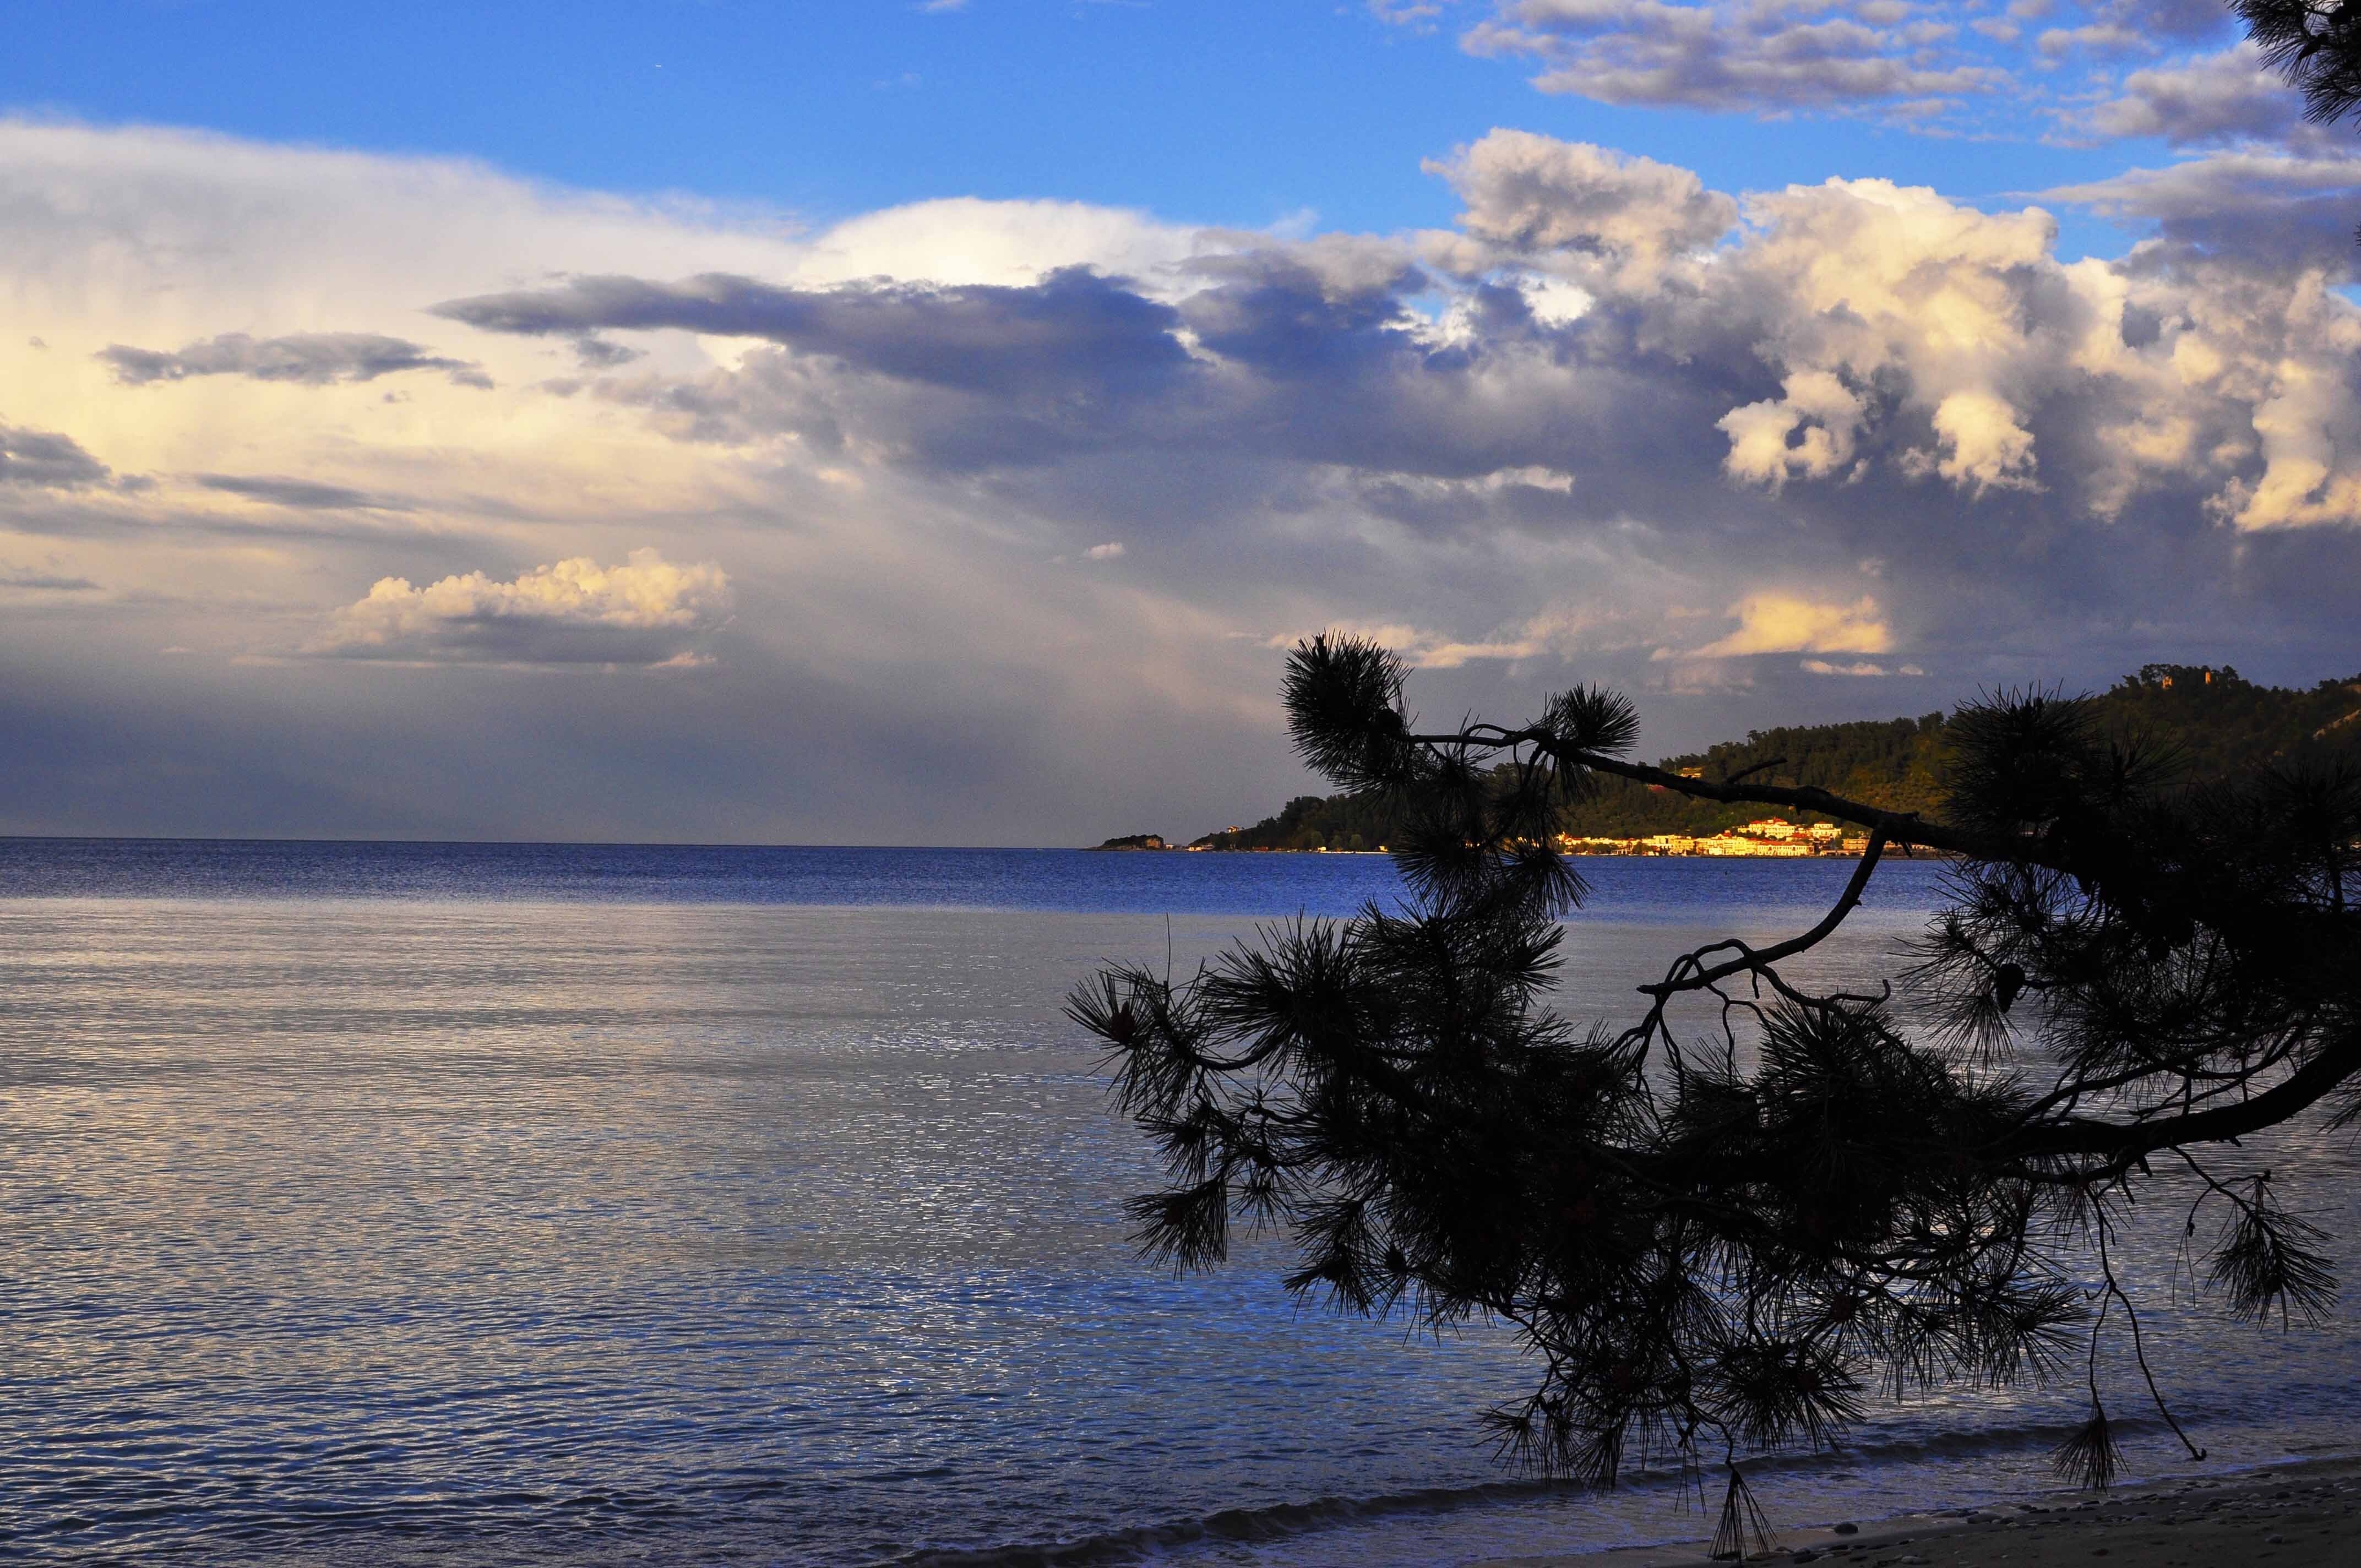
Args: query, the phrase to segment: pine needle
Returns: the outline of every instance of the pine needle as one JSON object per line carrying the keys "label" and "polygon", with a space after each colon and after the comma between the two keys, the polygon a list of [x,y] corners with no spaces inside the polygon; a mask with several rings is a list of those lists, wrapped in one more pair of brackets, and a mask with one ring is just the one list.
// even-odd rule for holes
{"label": "pine needle", "polygon": [[1712,1559],[1745,1563],[1751,1555],[1760,1557],[1781,1549],[1739,1467],[1734,1463],[1730,1465],[1729,1481],[1719,1525],[1709,1550]]}
{"label": "pine needle", "polygon": [[2051,1451],[2050,1459],[2054,1470],[2063,1479],[2089,1490],[2106,1490],[2121,1473],[2124,1457],[2104,1411],[2094,1400],[2091,1419]]}

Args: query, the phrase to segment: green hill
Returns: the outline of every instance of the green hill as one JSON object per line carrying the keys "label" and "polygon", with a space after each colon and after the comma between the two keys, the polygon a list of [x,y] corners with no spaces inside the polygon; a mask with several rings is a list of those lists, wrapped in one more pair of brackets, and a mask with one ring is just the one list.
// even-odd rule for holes
{"label": "green hill", "polygon": [[[2229,667],[2148,664],[2095,698],[2101,723],[2111,732],[2163,748],[2191,780],[2223,776],[2240,768],[2315,747],[2361,753],[2361,675],[2328,680],[2309,690],[2255,685]],[[1885,808],[1938,814],[1944,798],[1940,779],[1944,713],[1911,718],[1775,728],[1660,762],[1664,769],[1717,780],[1783,758],[1758,776],[1765,782],[1817,787]],[[1723,806],[1622,780],[1602,779],[1596,797],[1565,812],[1561,828],[1576,837],[1627,839],[1664,833],[1704,838],[1767,816],[1803,817],[1754,806]],[[1252,827],[1207,835],[1196,842],[1210,850],[1375,850],[1389,842],[1393,819],[1383,803],[1371,797],[1301,795]]]}

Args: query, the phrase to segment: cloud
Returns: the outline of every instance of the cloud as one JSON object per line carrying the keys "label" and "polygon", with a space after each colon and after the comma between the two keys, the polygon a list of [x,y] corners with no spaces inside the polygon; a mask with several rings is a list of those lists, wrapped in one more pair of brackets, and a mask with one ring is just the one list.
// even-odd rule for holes
{"label": "cloud", "polygon": [[2035,488],[2033,435],[2020,422],[2018,411],[2010,400],[1992,391],[1971,389],[1951,392],[1934,408],[1930,421],[1938,441],[1938,453],[1934,461],[1935,472],[1963,488],[1979,493],[1989,488]]}
{"label": "cloud", "polygon": [[[1770,118],[1801,115],[1874,118],[1902,131],[2020,139],[2043,121],[2092,135],[2093,104],[2117,99],[2122,60],[2224,41],[2233,29],[2219,0],[2061,0],[2010,5],[1998,16],[1987,0],[1488,0],[1459,38],[1468,53],[1535,61],[1534,87],[1615,104],[1662,105]],[[1444,11],[1376,4],[1378,18],[1426,30]],[[2054,22],[2028,41],[2025,23],[2044,18]]]}
{"label": "cloud", "polygon": [[2075,353],[2108,304],[2096,279],[2059,267],[2051,258],[2056,225],[2043,210],[1988,215],[1924,190],[1876,180],[1834,181],[1749,198],[1752,233],[1708,269],[1680,274],[1689,294],[1664,319],[1664,348],[1728,360],[1735,348],[1777,377],[1768,392],[1725,408],[1712,422],[1727,442],[1721,467],[1731,479],[1780,493],[1795,481],[1853,481],[1881,464],[1909,477],[1940,478],[1966,494],[2038,488],[2041,447],[2030,421],[2063,388],[2087,389],[2095,360]]}
{"label": "cloud", "polygon": [[730,588],[727,576],[717,565],[675,565],[652,548],[632,550],[626,564],[603,568],[589,557],[565,560],[501,583],[478,571],[445,577],[421,589],[401,577],[380,577],[364,598],[338,612],[309,651],[340,657],[424,663],[676,665],[703,663],[702,646],[729,618]]}
{"label": "cloud", "polygon": [[1110,542],[1091,546],[1083,552],[1084,558],[1093,561],[1104,561],[1121,558],[1126,553],[1126,546],[1121,542]]}
{"label": "cloud", "polygon": [[1850,604],[1824,603],[1784,593],[1764,592],[1748,595],[1728,611],[1740,621],[1738,629],[1719,640],[1696,651],[1692,658],[1720,658],[1779,652],[1882,653],[1893,646],[1894,639],[1874,599],[1866,596]]}
{"label": "cloud", "polygon": [[962,198],[919,202],[853,216],[782,253],[762,258],[763,268],[741,269],[813,289],[893,277],[949,287],[976,284],[1026,287],[1052,271],[1078,267],[1122,277],[1152,279],[1198,256],[1236,247],[1237,240],[1132,211],[1071,202]]}
{"label": "cloud", "polygon": [[1159,378],[1186,366],[1187,355],[1172,334],[1178,319],[1170,309],[1085,269],[1064,269],[1032,288],[866,283],[820,290],[783,288],[740,277],[709,274],[672,284],[617,277],[579,278],[553,290],[518,291],[445,302],[434,313],[491,333],[573,336],[606,328],[682,331],[762,339],[904,379],[971,389],[1023,379],[1041,384]]}
{"label": "cloud", "polygon": [[[2065,517],[2114,518],[2142,491],[2210,486],[2208,504],[2248,528],[2339,521],[2356,444],[2343,441],[2334,345],[2351,310],[2290,274],[2290,247],[2261,224],[2241,243],[2213,215],[2179,258],[2161,251],[2119,265],[2055,259],[2056,222],[2041,208],[1993,214],[1884,180],[1833,181],[1748,197],[1745,229],[1708,257],[1693,248],[1733,207],[1679,170],[1531,137],[1488,137],[1445,167],[1473,202],[1465,227],[1496,269],[1465,275],[1455,304],[1430,325],[1410,302],[1434,283],[1398,246],[1268,247],[1191,262],[1167,303],[1120,280],[1067,269],[1032,287],[895,285],[796,291],[730,278],[667,285],[611,277],[444,307],[485,330],[557,334],[604,325],[728,332],[795,345],[692,378],[600,383],[602,397],[649,410],[688,439],[728,445],[787,436],[818,452],[867,451],[917,472],[980,474],[1122,455],[1192,451],[1345,468],[1364,502],[1437,517],[1510,503],[1492,476],[1544,472],[1578,510],[1658,505],[1701,479],[1699,435],[1718,433],[1720,477],[1775,495],[1880,476],[1975,497],[2057,491]],[[2095,205],[2147,200],[2177,237],[2169,181],[2130,181],[2057,193]],[[1591,302],[1572,314],[1541,308],[1553,280],[1515,276],[1531,265],[1555,267]],[[2318,435],[2266,434],[2273,420],[2300,422]],[[2254,267],[2225,268],[2234,243],[2254,254]],[[2255,178],[2298,178],[2280,159]],[[2274,499],[2308,473],[2301,501]]]}
{"label": "cloud", "polygon": [[2168,259],[2190,267],[2233,261],[2264,274],[2286,276],[2313,269],[2339,281],[2361,276],[2361,253],[2353,242],[2354,214],[2361,208],[2361,161],[2343,156],[2287,156],[2251,148],[2205,154],[2158,169],[2133,169],[2103,180],[2054,188],[2044,198],[2083,206],[2112,219],[2152,222],[2164,244],[2142,258],[2150,271]]}
{"label": "cloud", "polygon": [[283,477],[200,474],[193,477],[197,484],[208,489],[299,510],[410,510],[407,502],[338,485]]}
{"label": "cloud", "polygon": [[2173,66],[2134,71],[2124,80],[2121,93],[2088,112],[2088,130],[2106,137],[2158,137],[2176,147],[2247,140],[2283,141],[2301,130],[2301,101],[2295,93],[2263,67],[2258,49],[2242,41],[2232,48]]}
{"label": "cloud", "polygon": [[[2350,521],[2345,483],[2361,446],[2345,438],[2336,347],[2355,314],[2301,269],[2321,248],[2291,245],[2284,186],[2318,178],[2343,192],[2357,166],[2309,170],[2290,159],[2248,160],[2260,221],[2225,217],[2230,159],[2053,193],[2070,201],[2158,213],[2165,243],[2115,263],[2056,259],[2057,222],[2042,208],[1987,214],[1923,188],[1841,179],[1733,200],[1663,164],[1505,134],[1468,148],[1443,169],[1470,198],[1464,240],[1282,242],[1191,259],[1159,288],[1068,268],[1032,286],[871,284],[799,291],[730,276],[663,283],[610,276],[446,304],[445,313],[490,333],[560,335],[608,326],[757,337],[782,345],[696,375],[601,380],[600,399],[648,411],[675,435],[722,447],[788,440],[817,455],[863,453],[908,473],[970,476],[1196,453],[1339,470],[1357,500],[1404,522],[1521,505],[1502,476],[1544,472],[1579,514],[1666,506],[1708,476],[1792,501],[1799,486],[1941,486],[1962,499],[2054,493],[2061,519],[2118,519],[2136,496],[2201,488],[2192,503],[2250,528]],[[1420,253],[1453,256],[1451,303],[1429,316],[1412,302],[1439,285]],[[1709,253],[1697,248],[1736,210],[1746,225]],[[1561,310],[1551,291],[1569,289],[1584,302]]]}
{"label": "cloud", "polygon": [[108,483],[112,471],[70,437],[58,433],[21,428],[0,423],[0,486],[53,489],[77,489]]}
{"label": "cloud", "polygon": [[310,333],[259,339],[244,333],[231,333],[190,344],[170,354],[115,343],[97,355],[125,385],[142,385],[219,375],[236,375],[258,380],[315,386],[370,381],[386,375],[422,370],[443,370],[454,385],[488,389],[493,385],[478,364],[431,354],[420,345],[403,339],[368,333]]}
{"label": "cloud", "polygon": [[1461,226],[1478,238],[1517,253],[1567,249],[1609,255],[1644,269],[1660,267],[1669,255],[1708,246],[1737,224],[1740,205],[1730,196],[1708,190],[1696,173],[1648,159],[1514,130],[1496,130],[1446,160],[1427,162],[1426,169],[1447,178],[1466,206]]}
{"label": "cloud", "polygon": [[1333,621],[1323,627],[1304,627],[1262,639],[1263,647],[1284,652],[1319,630],[1342,630],[1374,641],[1399,653],[1411,668],[1447,672],[1477,663],[1519,663],[1538,659],[1559,663],[1609,648],[1627,648],[1642,641],[1632,630],[1652,620],[1647,610],[1628,605],[1612,607],[1583,602],[1557,603],[1483,636],[1466,637],[1401,622]]}
{"label": "cloud", "polygon": [[[2055,492],[2064,517],[2118,518],[2138,494],[2202,486],[2198,504],[2246,529],[2350,521],[2345,406],[2331,348],[2351,312],[2292,275],[2328,228],[2288,246],[2289,184],[2348,187],[2352,171],[2275,159],[2213,163],[2055,192],[2064,200],[2156,214],[2169,247],[2118,264],[2057,261],[2055,221],[2040,208],[1987,214],[1922,188],[1841,179],[1733,200],[1671,165],[1520,133],[1495,133],[1436,167],[1467,200],[1460,240],[1267,242],[1188,259],[1156,286],[1068,267],[1030,286],[874,282],[804,290],[719,274],[668,283],[609,275],[445,303],[442,313],[490,333],[566,336],[608,328],[747,336],[780,345],[697,376],[600,381],[602,399],[648,410],[678,435],[723,446],[787,437],[816,452],[868,452],[915,473],[981,474],[1156,452],[1211,451],[1347,470],[1356,496],[1404,521],[1508,504],[1488,476],[1546,471],[1579,510],[1656,504],[1702,477],[1674,433],[1716,432],[1723,479],[1776,496],[1879,476],[1975,498]],[[1458,281],[1452,305],[1430,320],[1411,302],[1436,284],[1415,255],[1444,257]],[[2224,217],[2234,172],[2281,227]]]}
{"label": "cloud", "polygon": [[89,578],[38,573],[0,573],[0,587],[22,590],[74,593],[96,590],[100,585]]}
{"label": "cloud", "polygon": [[2183,43],[2221,36],[2233,27],[2233,18],[2216,0],[2112,0],[2098,8],[2099,14],[2119,22],[2140,28],[2158,38]]}
{"label": "cloud", "polygon": [[574,339],[573,346],[578,365],[587,369],[608,369],[645,356],[643,351],[599,338],[590,334],[585,334]]}
{"label": "cloud", "polygon": [[1468,31],[1464,43],[1472,53],[1534,56],[1544,68],[1533,83],[1544,92],[1575,94],[1607,103],[1761,112],[1947,97],[1991,91],[2006,82],[2006,72],[1983,63],[1930,58],[1926,36],[1895,24],[1904,9],[1874,0],[1854,5],[1791,5],[1770,0],[1714,0],[1687,4],[1664,0],[1502,0],[1495,16]]}
{"label": "cloud", "polygon": [[2037,35],[2037,47],[2043,56],[2053,59],[2079,50],[2085,50],[2103,55],[2120,54],[2143,49],[2147,44],[2144,33],[2112,21],[2102,21],[2070,28],[2049,28]]}
{"label": "cloud", "polygon": [[1716,424],[1730,442],[1723,466],[1733,478],[1765,485],[1775,493],[1791,477],[1825,478],[1842,471],[1853,459],[1856,433],[1870,413],[1864,399],[1830,370],[1804,369],[1784,376],[1780,395],[1730,411]]}
{"label": "cloud", "polygon": [[487,331],[541,336],[606,324],[752,337],[781,345],[693,379],[619,379],[600,384],[602,397],[650,409],[691,439],[727,444],[787,435],[833,450],[849,441],[880,440],[906,463],[954,471],[1036,464],[1127,444],[1200,446],[1245,440],[1256,446],[1369,448],[1390,435],[1357,423],[1349,399],[1327,405],[1301,396],[1301,388],[1367,378],[1382,384],[1428,351],[1406,300],[1428,284],[1403,245],[1367,243],[1273,245],[1255,253],[1201,256],[1185,269],[1191,290],[1170,304],[1128,280],[1075,268],[1054,269],[1031,287],[866,283],[810,291],[709,276],[675,284],[616,278],[577,280],[557,289],[456,301],[437,309]]}
{"label": "cloud", "polygon": [[1925,673],[1919,666],[1906,663],[1892,668],[1869,661],[1861,661],[1842,664],[1818,659],[1806,659],[1800,662],[1799,668],[1809,674],[1854,677],[1923,676]]}

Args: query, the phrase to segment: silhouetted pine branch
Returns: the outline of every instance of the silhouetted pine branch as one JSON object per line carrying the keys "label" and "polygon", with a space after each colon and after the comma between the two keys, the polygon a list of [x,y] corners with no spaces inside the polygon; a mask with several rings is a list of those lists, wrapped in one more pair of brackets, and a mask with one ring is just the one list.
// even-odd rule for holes
{"label": "silhouetted pine branch", "polygon": [[[1298,750],[1342,784],[1396,802],[1408,906],[1271,927],[1179,985],[1143,969],[1109,969],[1072,995],[1070,1015],[1107,1045],[1117,1102],[1160,1149],[1169,1181],[1130,1209],[1144,1253],[1181,1269],[1221,1263],[1235,1225],[1283,1234],[1297,1255],[1288,1288],[1339,1310],[1510,1324],[1533,1355],[1534,1386],[1485,1418],[1507,1459],[1605,1484],[1634,1459],[1733,1454],[1834,1441],[1880,1393],[2046,1379],[2085,1348],[2093,1416],[2057,1457],[2086,1484],[2105,1485],[2120,1464],[2096,1378],[2101,1335],[2125,1334],[2154,1394],[2139,1320],[2106,1257],[2157,1154],[2180,1157],[2222,1223],[2206,1282],[2243,1313],[2312,1320],[2334,1298],[2320,1232],[2281,1208],[2268,1179],[2226,1180],[2206,1167],[2210,1146],[2300,1118],[2351,1116],[2361,1097],[2361,919],[2346,899],[2361,864],[2361,775],[2299,759],[2200,787],[2177,784],[2169,757],[2096,731],[2087,703],[2042,691],[1995,694],[1966,707],[1946,729],[1948,804],[1938,818],[1764,780],[1686,778],[1631,762],[1637,715],[1620,696],[1577,686],[1528,725],[1422,733],[1403,707],[1405,671],[1389,652],[1345,636],[1299,644],[1285,685]],[[1871,848],[1826,917],[1766,947],[1725,939],[1675,957],[1628,1026],[1578,1029],[1549,1008],[1565,912],[1587,892],[1551,839],[1555,810],[1608,775],[1707,799],[1801,806],[1866,828]],[[1904,976],[1934,1026],[1913,1039],[1891,1007],[1886,976],[1832,992],[1798,985],[1781,967],[1825,941],[1858,905],[1890,842],[1950,851],[1950,896]],[[2074,1285],[2093,1253],[2106,1279],[2095,1296]]]}

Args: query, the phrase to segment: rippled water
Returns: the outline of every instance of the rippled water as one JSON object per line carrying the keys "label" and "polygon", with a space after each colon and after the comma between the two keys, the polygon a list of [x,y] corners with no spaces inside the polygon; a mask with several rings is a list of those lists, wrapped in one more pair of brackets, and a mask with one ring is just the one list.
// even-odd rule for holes
{"label": "rippled water", "polygon": [[[1183,1282],[1133,1260],[1117,1203],[1155,1180],[1138,1137],[1110,1115],[1093,1055],[1057,1013],[1064,990],[1102,958],[1191,959],[1297,908],[1338,914],[1394,889],[1382,859],[949,852],[0,842],[0,1552],[40,1560],[874,1563],[974,1552],[992,1560],[1421,1563],[1699,1534],[1673,1486],[1643,1484],[1605,1499],[1519,1484],[1492,1466],[1470,1418],[1524,1376],[1509,1346],[1484,1332],[1437,1346],[1383,1325],[1293,1312],[1267,1255]],[[2169,1309],[2169,1239],[2143,1256],[2160,1371],[2218,1464],[2345,1444],[2357,1389],[2347,1328],[2281,1338]],[[1867,1515],[2047,1484],[2038,1464],[2070,1398],[1957,1397],[1882,1412],[1849,1453],[1769,1466],[1765,1499],[1785,1519]],[[1628,1015],[1629,986],[1679,946],[1731,931],[1776,935],[1817,916],[1847,863],[1595,861],[1598,895],[1569,933],[1568,1009]],[[1897,864],[1825,971],[1847,972],[1924,917],[1936,871]],[[2360,1229],[2349,1148],[2253,1151],[2308,1166],[2301,1191],[2348,1240]],[[2136,1469],[2173,1464],[2163,1438],[2135,1433]]]}

